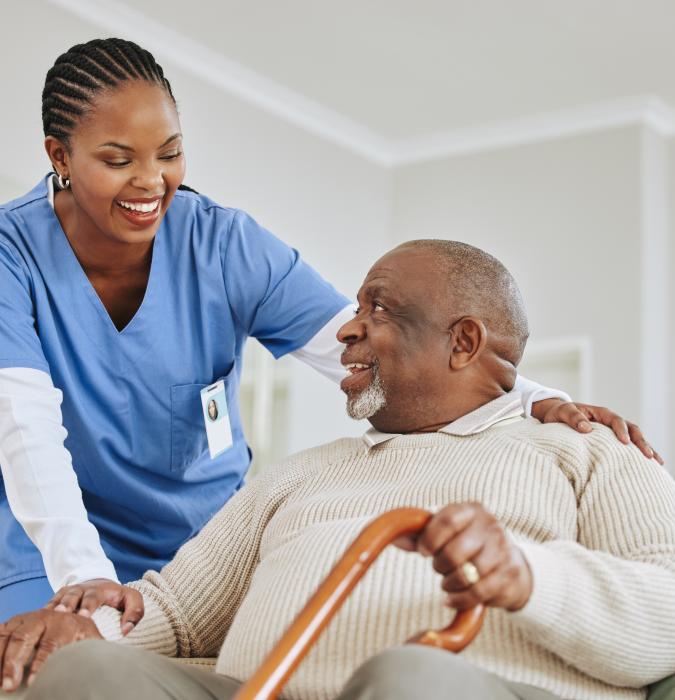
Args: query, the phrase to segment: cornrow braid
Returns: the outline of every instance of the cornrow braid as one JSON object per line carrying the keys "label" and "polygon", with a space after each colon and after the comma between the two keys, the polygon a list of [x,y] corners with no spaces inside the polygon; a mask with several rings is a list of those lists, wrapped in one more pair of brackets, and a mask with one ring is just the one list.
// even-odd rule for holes
{"label": "cornrow braid", "polygon": [[44,134],[54,136],[67,143],[76,123],[90,107],[95,96],[102,91],[113,88],[126,81],[143,80],[161,86],[176,103],[169,82],[164,76],[163,70],[150,53],[131,41],[115,38],[99,39],[76,45],[60,56],[47,74],[42,95],[42,114]]}

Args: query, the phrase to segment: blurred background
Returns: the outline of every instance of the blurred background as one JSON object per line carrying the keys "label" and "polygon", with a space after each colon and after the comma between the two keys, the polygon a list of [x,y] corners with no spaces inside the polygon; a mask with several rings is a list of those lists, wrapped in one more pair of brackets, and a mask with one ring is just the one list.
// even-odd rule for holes
{"label": "blurred background", "polygon": [[[502,260],[517,278],[527,302],[532,334],[521,370],[525,376],[566,390],[578,399],[606,405],[639,423],[654,446],[667,458],[675,457],[675,372],[671,371],[675,339],[673,208],[675,186],[675,4],[666,0],[509,0],[371,0],[237,0],[26,0],[2,3],[0,62],[2,118],[0,176],[0,202],[31,189],[49,168],[42,144],[40,100],[45,75],[57,56],[72,45],[95,37],[118,36],[135,41],[154,53],[171,82],[179,104],[188,166],[187,184],[223,204],[242,208],[296,249],[341,291],[353,298],[368,268],[380,254],[407,239],[425,237],[457,239],[482,247]],[[251,341],[243,390],[247,425],[258,468],[281,455],[347,434],[358,435],[367,427],[347,419],[342,394],[329,382],[290,358],[277,362]]]}

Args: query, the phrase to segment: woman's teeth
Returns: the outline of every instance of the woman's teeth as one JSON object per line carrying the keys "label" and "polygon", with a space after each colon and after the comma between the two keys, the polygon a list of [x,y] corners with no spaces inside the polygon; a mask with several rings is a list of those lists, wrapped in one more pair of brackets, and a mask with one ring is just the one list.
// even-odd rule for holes
{"label": "woman's teeth", "polygon": [[132,211],[136,211],[142,213],[149,213],[154,211],[158,208],[160,201],[159,199],[147,203],[131,202],[121,201],[117,201],[118,204],[124,208]]}

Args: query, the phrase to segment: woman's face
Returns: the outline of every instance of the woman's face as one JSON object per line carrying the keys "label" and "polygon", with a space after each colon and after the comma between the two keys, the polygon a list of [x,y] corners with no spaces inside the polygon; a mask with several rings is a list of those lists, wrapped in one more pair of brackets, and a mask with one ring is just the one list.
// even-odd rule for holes
{"label": "woman's face", "polygon": [[72,132],[68,149],[63,151],[63,165],[71,184],[74,207],[74,224],[78,229],[94,227],[101,234],[117,242],[140,243],[152,240],[175,193],[184,178],[185,168],[179,120],[175,105],[164,89],[145,81],[133,81],[109,92],[100,93],[95,99],[92,110],[82,117]]}

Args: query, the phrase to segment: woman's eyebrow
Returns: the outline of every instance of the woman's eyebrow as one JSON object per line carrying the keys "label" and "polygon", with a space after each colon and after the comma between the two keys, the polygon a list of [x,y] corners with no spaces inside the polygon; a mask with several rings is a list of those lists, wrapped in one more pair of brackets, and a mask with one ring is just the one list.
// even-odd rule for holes
{"label": "woman's eyebrow", "polygon": [[[107,142],[96,147],[99,149],[108,148],[115,148],[131,152],[135,152],[133,147],[115,142]],[[162,144],[157,149],[161,149],[182,136],[182,133],[176,133],[171,136]]]}

